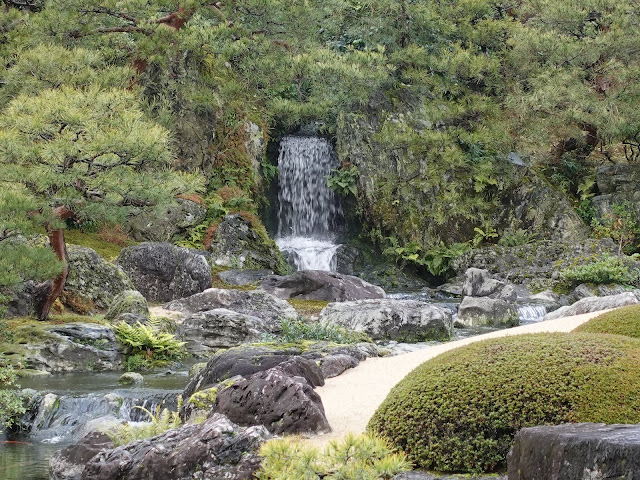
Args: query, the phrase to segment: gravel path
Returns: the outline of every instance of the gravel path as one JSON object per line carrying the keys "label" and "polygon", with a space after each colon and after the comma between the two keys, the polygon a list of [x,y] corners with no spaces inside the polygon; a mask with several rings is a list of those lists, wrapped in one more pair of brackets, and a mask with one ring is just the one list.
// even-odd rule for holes
{"label": "gravel path", "polygon": [[311,444],[321,446],[333,439],[341,438],[349,432],[362,433],[371,417],[393,387],[411,371],[425,361],[452,349],[486,339],[527,333],[550,332],[568,332],[590,319],[607,310],[569,317],[496,331],[489,333],[426,348],[413,352],[390,357],[369,358],[357,367],[349,370],[339,376],[327,380],[325,385],[316,389],[317,393],[321,396],[327,417],[333,430],[331,433],[311,438],[305,441]]}

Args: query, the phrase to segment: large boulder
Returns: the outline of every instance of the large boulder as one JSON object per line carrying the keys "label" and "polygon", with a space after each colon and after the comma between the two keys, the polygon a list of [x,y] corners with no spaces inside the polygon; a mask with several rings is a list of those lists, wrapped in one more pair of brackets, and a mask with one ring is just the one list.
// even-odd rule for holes
{"label": "large boulder", "polygon": [[453,323],[451,311],[429,303],[412,300],[379,299],[381,300],[363,300],[328,304],[321,312],[318,320],[325,325],[335,325],[366,333],[374,340],[385,339],[414,342],[429,340],[439,340],[450,339],[453,334]]}
{"label": "large boulder", "polygon": [[260,460],[257,454],[260,445],[271,436],[263,426],[253,426],[246,428],[240,428],[223,415],[216,414],[201,424],[187,424],[152,438],[138,441],[100,453],[87,462],[82,475],[83,480],[117,480],[125,478],[129,480],[170,479],[211,479],[222,478],[230,480],[248,480],[259,467]]}
{"label": "large boulder", "polygon": [[51,480],[82,480],[82,472],[89,461],[100,452],[114,448],[114,443],[105,433],[99,432],[91,432],[84,437],[76,444],[71,445],[54,453],[49,461],[49,471]]}
{"label": "large boulder", "polygon": [[137,290],[148,300],[155,301],[167,301],[192,295],[211,287],[212,283],[210,267],[205,257],[199,252],[165,243],[146,242],[136,246],[128,247],[122,250],[116,262],[127,274],[132,280]]}
{"label": "large boulder", "polygon": [[313,270],[300,271],[293,275],[285,276],[271,276],[264,279],[261,283],[261,288],[270,293],[280,298],[286,299],[290,298],[310,300],[318,300],[340,302],[368,299],[380,299],[386,297],[383,289],[364,281],[357,277],[332,272]]}
{"label": "large boulder", "polygon": [[130,235],[134,240],[139,241],[167,242],[171,240],[177,235],[185,231],[189,228],[202,222],[206,216],[206,207],[196,202],[185,199],[177,198],[174,202],[150,209],[145,209],[137,215],[130,217],[126,225]]}
{"label": "large boulder", "polygon": [[635,292],[627,292],[621,294],[602,297],[590,297],[584,298],[569,306],[562,307],[546,315],[543,320],[549,320],[599,311],[640,303],[638,296]]}
{"label": "large boulder", "polygon": [[212,288],[185,298],[172,301],[165,305],[164,309],[177,311],[185,314],[189,314],[223,308],[247,315],[263,319],[270,330],[276,332],[279,328],[281,320],[286,319],[294,320],[298,317],[294,308],[287,302],[261,290],[245,291]]}
{"label": "large boulder", "polygon": [[479,297],[485,297],[501,299],[508,302],[514,302],[517,298],[517,294],[515,288],[505,282],[491,278],[490,273],[486,270],[475,268],[469,268],[465,273],[465,281],[463,285],[462,292],[462,296]]}
{"label": "large boulder", "polygon": [[519,324],[517,308],[512,304],[501,299],[497,299],[486,297],[465,297],[460,304],[458,311],[457,323],[467,326],[514,326]]}
{"label": "large boulder", "polygon": [[256,284],[269,275],[273,275],[274,271],[263,269],[230,269],[218,273],[218,277],[225,283],[229,285],[240,285],[240,286]]}
{"label": "large boulder", "polygon": [[176,333],[177,338],[186,342],[185,346],[188,352],[199,355],[208,353],[220,348],[227,348],[258,339],[260,333],[266,333],[269,329],[262,319],[225,309],[220,308],[188,315],[179,326]]}
{"label": "large boulder", "polygon": [[218,225],[209,247],[210,255],[209,260],[212,265],[239,268],[268,269],[282,274],[286,269],[284,260],[276,244],[267,236],[266,232],[256,230],[249,221],[244,219],[239,213],[225,216],[222,222]]}
{"label": "large boulder", "polygon": [[583,479],[634,479],[640,471],[640,425],[610,425],[591,423],[581,423],[552,426],[539,426],[522,429],[516,434],[512,448],[507,458],[509,480],[543,479],[548,480]]}
{"label": "large boulder", "polygon": [[61,298],[66,305],[83,314],[109,309],[115,297],[123,292],[134,288],[125,271],[117,265],[109,263],[91,248],[73,245],[67,245],[69,272]]}
{"label": "large boulder", "polygon": [[264,425],[271,433],[278,434],[322,433],[331,431],[320,397],[303,377],[292,376],[279,366],[255,374],[248,378],[235,383],[218,393],[214,407],[214,411],[225,415],[232,421],[242,425]]}
{"label": "large boulder", "polygon": [[108,311],[105,315],[105,320],[112,320],[116,319],[123,314],[131,314],[145,317],[149,317],[149,311],[147,301],[141,293],[135,290],[126,290],[115,297]]}

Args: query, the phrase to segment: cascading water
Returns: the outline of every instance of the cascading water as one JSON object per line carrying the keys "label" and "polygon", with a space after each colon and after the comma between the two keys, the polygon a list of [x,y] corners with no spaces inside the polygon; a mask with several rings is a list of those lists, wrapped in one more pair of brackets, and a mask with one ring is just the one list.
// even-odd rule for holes
{"label": "cascading water", "polygon": [[281,250],[289,255],[298,270],[322,270],[333,271],[336,267],[335,254],[339,246],[335,242],[336,228],[342,217],[342,213],[337,196],[327,185],[327,178],[338,163],[330,143],[323,138],[288,136],[281,140],[278,162],[280,190],[279,195],[279,224],[276,242]]}

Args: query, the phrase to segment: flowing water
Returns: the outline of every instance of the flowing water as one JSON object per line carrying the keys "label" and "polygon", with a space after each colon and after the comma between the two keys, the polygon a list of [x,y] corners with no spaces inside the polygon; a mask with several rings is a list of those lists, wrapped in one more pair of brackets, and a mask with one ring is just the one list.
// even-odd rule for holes
{"label": "flowing water", "polygon": [[335,254],[339,245],[335,244],[335,232],[342,218],[342,213],[337,195],[327,186],[327,178],[338,165],[338,161],[329,142],[323,138],[311,137],[286,136],[281,140],[278,162],[279,176],[279,201],[278,230],[276,242],[281,250],[288,255],[298,270],[335,270]]}

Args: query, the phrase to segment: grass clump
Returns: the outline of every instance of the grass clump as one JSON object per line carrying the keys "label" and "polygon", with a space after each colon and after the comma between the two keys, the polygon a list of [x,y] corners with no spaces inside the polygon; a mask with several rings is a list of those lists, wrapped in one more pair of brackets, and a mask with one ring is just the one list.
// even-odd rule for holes
{"label": "grass clump", "polygon": [[299,320],[282,320],[281,325],[280,339],[287,343],[295,343],[304,340],[312,340],[327,341],[342,344],[350,344],[364,342],[373,342],[367,334],[332,325],[324,325],[318,322],[307,322]]}
{"label": "grass clump", "polygon": [[357,435],[349,434],[341,441],[331,441],[322,453],[315,447],[305,446],[295,439],[277,439],[266,442],[261,447],[260,454],[263,458],[260,469],[255,475],[258,480],[304,479],[315,480],[387,480],[402,472],[410,470],[411,466],[404,454],[395,452],[383,439],[370,435]]}
{"label": "grass clump", "polygon": [[632,305],[613,310],[592,319],[576,328],[573,332],[592,333],[600,333],[620,335],[640,339],[640,305]]}
{"label": "grass clump", "polygon": [[118,339],[126,348],[125,353],[127,357],[126,366],[128,371],[142,370],[165,365],[170,362],[182,358],[186,353],[184,349],[185,342],[177,341],[174,335],[160,329],[158,321],[150,320],[150,325],[145,325],[138,322],[134,327],[123,321],[113,329]]}
{"label": "grass clump", "polygon": [[450,351],[422,364],[401,381],[390,393],[369,422],[368,429],[389,439],[395,447],[404,450],[417,467],[447,472],[471,472],[492,471],[503,468],[514,435],[519,429],[530,426],[571,422],[640,423],[640,340],[611,335],[555,333],[550,334],[522,335],[484,341]]}
{"label": "grass clump", "polygon": [[[143,407],[137,405],[135,408],[142,410],[149,416],[150,422],[146,424],[134,426],[128,423],[123,424],[105,431],[116,447],[129,444],[135,441],[150,438],[161,434],[171,429],[177,428],[182,425],[177,411],[171,411],[165,408],[161,410],[161,406],[157,406],[154,413]],[[178,411],[180,407],[180,397],[179,402]]]}
{"label": "grass clump", "polygon": [[598,259],[583,265],[578,265],[565,269],[560,272],[560,278],[565,282],[572,284],[586,283],[599,284],[608,284],[613,283],[625,285],[638,285],[640,278],[640,271],[636,268],[630,265],[623,257],[605,254]]}

